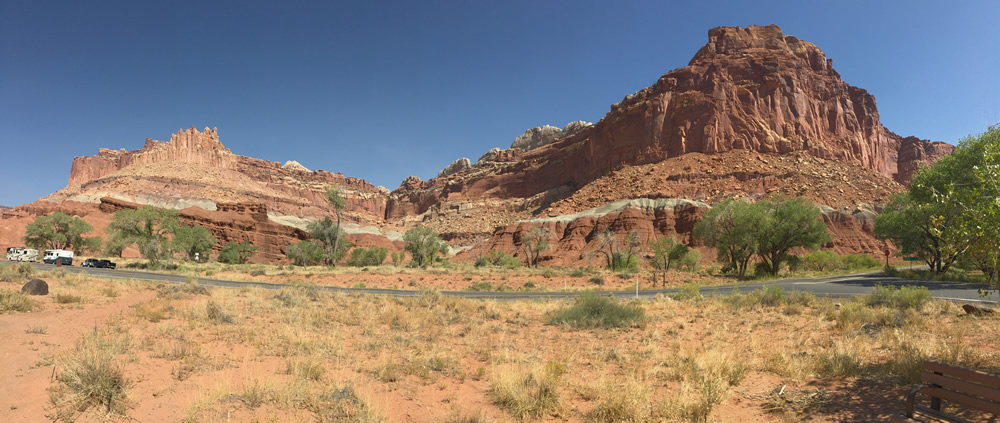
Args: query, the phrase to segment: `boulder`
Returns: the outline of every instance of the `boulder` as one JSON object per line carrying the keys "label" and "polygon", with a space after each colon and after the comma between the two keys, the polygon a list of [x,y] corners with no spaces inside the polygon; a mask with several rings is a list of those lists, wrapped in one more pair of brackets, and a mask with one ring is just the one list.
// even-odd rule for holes
{"label": "boulder", "polygon": [[24,285],[21,289],[21,293],[31,295],[47,295],[49,292],[48,284],[44,280],[38,279],[33,279]]}

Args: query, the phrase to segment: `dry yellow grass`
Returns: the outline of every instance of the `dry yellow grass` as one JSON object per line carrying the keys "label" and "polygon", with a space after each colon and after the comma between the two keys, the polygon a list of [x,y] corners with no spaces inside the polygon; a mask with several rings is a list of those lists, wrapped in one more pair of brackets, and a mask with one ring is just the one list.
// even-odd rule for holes
{"label": "dry yellow grass", "polygon": [[[169,403],[172,413],[165,420],[212,421],[220,419],[307,421],[530,421],[552,419],[574,421],[713,421],[772,419],[768,411],[819,420],[867,420],[901,410],[891,403],[862,412],[836,408],[776,401],[770,391],[787,384],[789,393],[805,391],[807,383],[820,383],[830,392],[847,391],[860,379],[900,393],[914,380],[921,359],[928,358],[994,371],[1000,360],[1000,341],[993,336],[996,317],[965,317],[954,304],[933,301],[919,310],[874,307],[848,300],[835,301],[799,295],[762,302],[748,296],[679,301],[666,298],[628,302],[646,313],[643,327],[576,330],[567,325],[548,325],[552,316],[574,304],[569,300],[499,302],[451,298],[429,290],[411,298],[329,294],[302,283],[282,290],[226,289],[163,291],[157,299],[137,307],[118,324],[135,338],[123,370],[127,379],[141,372],[167,388],[154,390],[139,383],[127,393],[133,413],[151,413]],[[114,301],[100,292],[101,282],[79,282],[90,288],[73,292],[89,301]]]}

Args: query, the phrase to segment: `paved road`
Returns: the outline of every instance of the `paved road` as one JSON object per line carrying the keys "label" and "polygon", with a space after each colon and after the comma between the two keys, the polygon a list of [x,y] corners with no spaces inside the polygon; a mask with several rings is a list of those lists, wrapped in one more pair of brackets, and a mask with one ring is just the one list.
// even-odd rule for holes
{"label": "paved road", "polygon": [[[700,288],[702,295],[723,295],[731,293],[735,289],[744,294],[771,285],[783,288],[787,291],[809,291],[820,296],[844,297],[869,293],[876,284],[900,286],[905,285],[926,286],[934,298],[968,302],[996,303],[1000,296],[996,293],[984,299],[980,297],[978,291],[983,285],[965,283],[922,281],[881,276],[878,271],[816,278],[796,278],[764,282],[705,287]],[[187,276],[135,271],[123,269],[104,269],[82,268],[78,266],[63,266],[69,272],[86,272],[97,277],[140,280],[171,283],[187,283]],[[472,298],[507,299],[555,298],[567,298],[577,296],[579,292],[493,292],[441,291],[445,295]],[[368,288],[348,288],[321,286],[320,288],[332,292],[401,296],[418,296],[420,291]],[[199,278],[198,283],[202,285],[233,288],[250,287],[269,289],[280,289],[288,285],[259,282],[249,282]],[[651,297],[661,294],[675,293],[678,289],[640,290],[639,297]],[[629,297],[637,295],[635,290],[605,291],[601,294],[613,294],[617,297]],[[35,268],[43,272],[53,270],[56,266],[36,263]]]}

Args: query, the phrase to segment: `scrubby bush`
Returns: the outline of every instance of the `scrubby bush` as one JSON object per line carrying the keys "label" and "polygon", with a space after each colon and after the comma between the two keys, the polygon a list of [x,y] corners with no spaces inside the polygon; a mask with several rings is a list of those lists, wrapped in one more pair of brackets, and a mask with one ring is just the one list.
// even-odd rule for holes
{"label": "scrubby bush", "polygon": [[16,291],[4,289],[0,289],[0,313],[13,312],[26,312],[31,311],[34,307],[34,302],[26,295]]}
{"label": "scrubby bush", "polygon": [[803,264],[807,269],[817,271],[822,271],[831,269],[838,265],[839,261],[839,257],[834,252],[830,251],[821,250],[809,253],[802,257]]}
{"label": "scrubby bush", "polygon": [[574,305],[556,313],[550,320],[550,324],[556,325],[565,323],[576,329],[605,328],[638,327],[644,323],[645,317],[644,310],[640,308],[622,305],[610,298],[590,293],[587,293],[578,298]]}
{"label": "scrubby bush", "polygon": [[363,248],[356,248],[351,251],[347,261],[347,265],[356,267],[373,266],[377,266],[382,265],[386,258],[388,253],[388,249],[383,247],[372,247],[367,249]]}
{"label": "scrubby bush", "polygon": [[841,259],[841,267],[847,270],[854,270],[874,268],[878,267],[881,265],[880,261],[866,254],[858,254],[854,253],[846,256]]}
{"label": "scrubby bush", "polygon": [[491,251],[488,256],[480,257],[476,260],[475,267],[501,267],[510,269],[520,267],[522,266],[521,261],[516,257],[507,254],[501,251]]}
{"label": "scrubby bush", "polygon": [[863,302],[867,305],[872,307],[881,306],[886,306],[903,309],[911,308],[918,309],[930,299],[930,294],[927,288],[922,286],[903,286],[899,288],[889,285],[883,285],[879,284],[874,287],[873,292],[863,297]]}
{"label": "scrubby bush", "polygon": [[310,241],[300,241],[300,242],[290,245],[287,250],[286,256],[293,261],[296,265],[303,266],[309,266],[318,264],[324,259],[324,252],[322,246],[319,245]]}
{"label": "scrubby bush", "polygon": [[591,277],[589,281],[594,284],[597,285],[601,286],[605,284],[604,278],[600,275],[596,275],[592,277]]}
{"label": "scrubby bush", "polygon": [[678,291],[678,292],[672,295],[674,299],[679,300],[700,300],[704,297],[701,295],[698,284],[690,283],[685,283]]}

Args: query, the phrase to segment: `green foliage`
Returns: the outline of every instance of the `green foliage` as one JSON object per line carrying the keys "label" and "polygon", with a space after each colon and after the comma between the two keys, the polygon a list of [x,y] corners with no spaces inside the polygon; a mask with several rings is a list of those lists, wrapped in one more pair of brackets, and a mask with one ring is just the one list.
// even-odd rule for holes
{"label": "green foliage", "polygon": [[526,233],[521,235],[519,242],[526,254],[528,266],[537,267],[540,253],[549,247],[548,239],[551,235],[549,230],[537,227],[533,227]]}
{"label": "green foliage", "polygon": [[790,251],[796,248],[815,249],[831,239],[827,233],[825,224],[819,219],[820,210],[803,197],[787,200],[764,200],[754,203],[735,200],[726,200],[707,212],[702,220],[694,227],[694,235],[710,246],[717,248],[719,261],[727,263],[727,268],[744,277],[751,259],[755,256],[764,264],[758,267],[759,273],[777,274],[785,260],[791,256]]}
{"label": "green foliage", "polygon": [[687,269],[685,270],[693,272],[698,270],[698,264],[701,258],[701,252],[695,249],[691,249],[680,259],[678,268]]}
{"label": "green foliage", "polygon": [[476,267],[484,267],[488,266],[493,267],[501,267],[509,269],[517,268],[522,266],[521,261],[517,258],[500,251],[491,251],[488,256],[478,258],[475,264]]}
{"label": "green foliage", "polygon": [[432,264],[437,253],[443,253],[447,251],[447,244],[430,228],[421,226],[417,226],[408,230],[404,235],[405,249],[411,254],[415,266],[422,267]]}
{"label": "green foliage", "polygon": [[242,264],[248,261],[258,249],[257,247],[249,243],[238,243],[230,242],[223,246],[218,255],[217,260],[220,262],[230,264]]}
{"label": "green foliage", "polygon": [[374,266],[380,266],[385,260],[388,253],[388,249],[384,247],[372,247],[368,249],[360,248],[352,249],[346,265],[357,267]]}
{"label": "green foliage", "polygon": [[638,255],[636,254],[625,251],[618,251],[612,254],[612,259],[610,269],[613,271],[638,271],[639,267]]}
{"label": "green foliage", "polygon": [[605,282],[603,276],[599,275],[595,275],[589,279],[590,282],[596,285],[603,286]]}
{"label": "green foliage", "polygon": [[837,266],[840,260],[838,255],[831,251],[820,250],[818,251],[811,252],[802,257],[802,261],[806,268],[810,270],[819,271],[830,270]]}
{"label": "green foliage", "polygon": [[996,241],[1000,236],[1000,225],[982,223],[1000,221],[1000,126],[992,126],[982,134],[964,138],[953,152],[929,167],[920,170],[913,178],[908,192],[895,196],[875,221],[875,235],[881,239],[892,239],[903,254],[920,257],[935,273],[945,273],[959,261],[974,263],[988,275],[991,283],[998,287],[995,270],[1000,259],[1000,245]]}
{"label": "green foliage", "polygon": [[313,239],[321,244],[324,252],[324,262],[328,265],[336,265],[343,257],[350,247],[350,243],[343,238],[346,234],[344,230],[340,228],[339,217],[337,222],[328,217],[314,221],[308,224],[307,229]]}
{"label": "green foliage", "polygon": [[841,260],[842,266],[848,270],[860,270],[880,267],[882,263],[878,260],[866,254],[861,254],[854,253],[844,256]]}
{"label": "green foliage", "polygon": [[826,226],[820,218],[820,209],[803,197],[789,200],[761,201],[756,204],[763,208],[765,218],[759,232],[757,242],[757,254],[765,263],[769,264],[769,273],[775,276],[793,248],[802,248],[813,250],[818,248],[824,243],[829,242],[832,238],[828,235]]}
{"label": "green foliage", "polygon": [[198,255],[198,260],[202,262],[207,261],[209,254],[214,248],[218,241],[212,236],[209,230],[201,226],[193,226],[181,225],[175,230],[172,242],[172,250],[182,252],[188,260],[194,260],[197,253]]}
{"label": "green foliage", "polygon": [[790,272],[796,272],[800,271],[803,267],[803,259],[796,255],[789,255],[786,261]]}
{"label": "green foliage", "polygon": [[168,235],[175,233],[180,225],[177,211],[150,206],[146,206],[136,209],[124,209],[115,213],[111,223],[104,229],[109,236],[109,241],[115,248],[136,245],[143,257],[153,264],[157,263],[162,259],[168,257],[170,252]]}
{"label": "green foliage", "polygon": [[625,306],[607,297],[587,293],[579,297],[574,305],[558,312],[550,319],[549,323],[555,325],[566,324],[575,329],[608,328],[641,327],[645,320],[644,310],[637,307]]}
{"label": "green foliage", "polygon": [[619,240],[617,234],[610,229],[607,229],[597,235],[599,247],[594,254],[600,254],[605,256],[607,267],[613,271],[617,271],[638,270],[638,250],[641,245],[641,241],[638,233],[634,231],[628,234],[623,240]]}
{"label": "green foliage", "polygon": [[479,281],[472,284],[466,288],[466,291],[481,292],[492,292],[494,289],[491,283],[483,281]]}
{"label": "green foliage", "polygon": [[391,253],[391,258],[393,265],[394,266],[399,267],[405,260],[405,252],[395,252],[395,251]]}
{"label": "green foliage", "polygon": [[873,293],[863,297],[863,302],[867,305],[872,307],[879,306],[887,306],[895,308],[904,309],[910,308],[919,309],[930,299],[930,294],[927,288],[922,286],[904,286],[897,288],[891,285],[883,285],[879,284],[874,287]]}
{"label": "green foliage", "polygon": [[86,237],[82,236],[94,228],[83,220],[77,217],[71,217],[61,212],[55,212],[49,215],[36,218],[33,222],[28,224],[25,229],[26,233],[22,240],[28,247],[39,250],[50,249],[61,249],[72,250],[79,254],[89,251],[95,252],[100,251],[100,237]]}
{"label": "green foliage", "polygon": [[671,296],[675,299],[683,301],[686,300],[690,300],[699,301],[703,298],[698,285],[693,283],[686,283],[678,290],[679,291]]}
{"label": "green foliage", "polygon": [[720,262],[727,263],[725,269],[735,272],[739,277],[744,277],[748,269],[749,262],[757,252],[757,240],[761,229],[766,219],[765,212],[762,208],[748,202],[731,199],[723,201],[706,212],[701,220],[694,226],[693,235],[704,241],[706,245],[717,249],[717,258]]}
{"label": "green foliage", "polygon": [[286,256],[293,261],[295,265],[304,266],[310,266],[318,264],[324,259],[324,251],[322,247],[310,241],[301,241],[289,246],[286,253]]}

